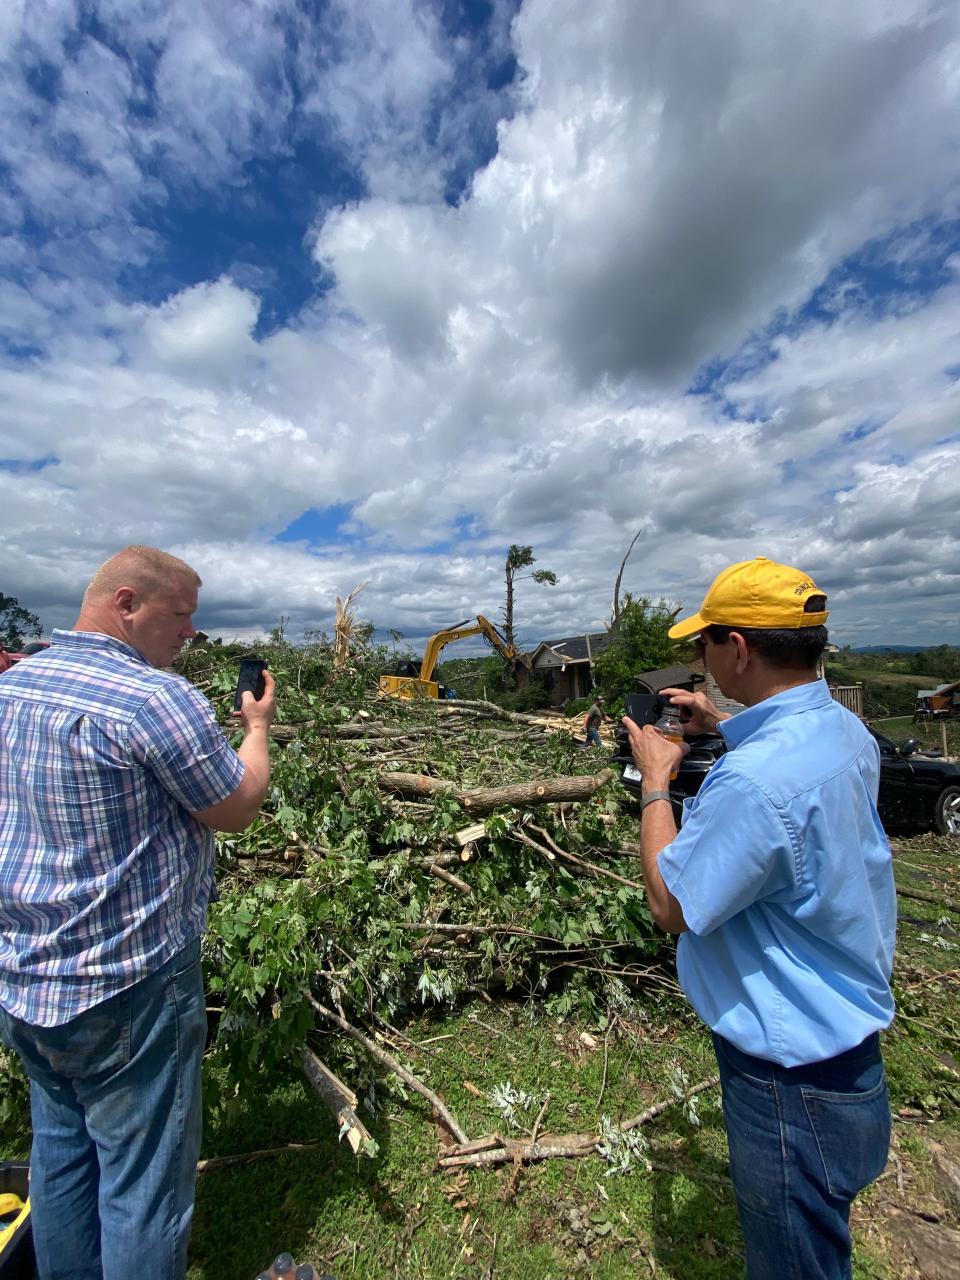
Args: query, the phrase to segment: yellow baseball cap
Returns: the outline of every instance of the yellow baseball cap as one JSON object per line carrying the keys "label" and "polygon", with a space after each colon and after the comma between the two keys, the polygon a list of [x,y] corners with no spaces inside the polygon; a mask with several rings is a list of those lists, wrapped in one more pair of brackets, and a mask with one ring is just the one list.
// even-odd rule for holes
{"label": "yellow baseball cap", "polygon": [[804,612],[804,603],[810,594],[825,595],[807,575],[798,569],[760,557],[730,565],[719,574],[709,588],[699,611],[671,627],[668,634],[671,639],[681,639],[695,634],[712,624],[763,629],[795,629],[823,625],[828,617],[828,611]]}

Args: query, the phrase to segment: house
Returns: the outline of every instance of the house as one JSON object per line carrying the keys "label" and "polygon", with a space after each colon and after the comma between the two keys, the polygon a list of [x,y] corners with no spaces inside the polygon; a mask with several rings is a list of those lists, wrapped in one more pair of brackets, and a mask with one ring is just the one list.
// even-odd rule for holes
{"label": "house", "polygon": [[528,668],[531,680],[540,680],[549,695],[550,705],[560,707],[568,701],[589,696],[594,686],[592,672],[595,657],[610,645],[613,636],[608,631],[568,637],[554,641],[542,642],[528,657]]}
{"label": "house", "polygon": [[933,690],[917,690],[917,700],[916,715],[921,716],[933,716],[939,718],[960,715],[960,680],[942,684]]}

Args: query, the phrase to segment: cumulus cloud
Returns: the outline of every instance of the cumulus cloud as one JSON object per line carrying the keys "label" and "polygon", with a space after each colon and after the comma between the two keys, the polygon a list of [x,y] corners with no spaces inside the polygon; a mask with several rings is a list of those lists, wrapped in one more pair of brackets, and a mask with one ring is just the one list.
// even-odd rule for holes
{"label": "cumulus cloud", "polygon": [[[524,584],[518,607],[526,641],[603,625],[619,559],[640,529],[625,586],[695,608],[711,576],[730,561],[761,553],[804,564],[831,594],[832,624],[841,638],[938,641],[960,594],[957,399],[956,156],[960,62],[955,9],[931,2],[765,5],[761,0],[497,4],[487,29],[452,28],[446,8],[427,4],[223,5],[99,0],[97,33],[71,4],[30,9],[18,0],[0,16],[0,158],[11,178],[0,211],[0,342],[0,497],[6,504],[3,589],[42,609],[45,623],[68,622],[86,576],[122,541],[153,541],[195,562],[205,581],[201,622],[209,629],[330,627],[334,597],[369,579],[361,606],[377,624],[417,637],[474,612],[497,613],[507,545],[530,542],[560,586]],[[263,326],[265,303],[255,272],[193,274],[145,296],[131,294],[127,271],[164,253],[168,210],[186,200],[218,209],[263,198],[256,165],[296,151],[307,139],[351,176],[349,199],[320,190],[293,247],[319,269],[314,295],[278,325]],[[305,511],[339,513],[296,542],[276,540]],[[511,84],[495,72],[516,57]]]}

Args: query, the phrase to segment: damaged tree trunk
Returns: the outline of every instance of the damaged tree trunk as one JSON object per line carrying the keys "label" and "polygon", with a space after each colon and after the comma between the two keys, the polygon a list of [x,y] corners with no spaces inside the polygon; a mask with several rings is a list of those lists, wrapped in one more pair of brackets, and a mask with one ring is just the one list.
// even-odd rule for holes
{"label": "damaged tree trunk", "polygon": [[597,774],[554,777],[537,782],[521,783],[499,788],[486,788],[467,791],[460,790],[454,782],[425,775],[394,772],[377,774],[377,784],[382,790],[410,798],[434,795],[453,796],[466,811],[481,816],[503,806],[523,808],[563,801],[584,801],[589,799],[603,786],[615,776],[612,770],[606,769]]}

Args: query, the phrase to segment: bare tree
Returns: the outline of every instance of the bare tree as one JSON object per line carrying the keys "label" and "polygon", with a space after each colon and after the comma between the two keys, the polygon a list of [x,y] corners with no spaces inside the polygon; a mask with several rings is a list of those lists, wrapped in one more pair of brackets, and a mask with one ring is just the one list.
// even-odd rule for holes
{"label": "bare tree", "polygon": [[518,570],[532,566],[535,562],[535,557],[531,546],[520,546],[513,543],[509,549],[505,564],[506,597],[505,606],[502,613],[504,636],[510,646],[516,647],[514,628],[514,583],[522,578],[529,577],[541,584],[557,585],[557,576],[551,571],[542,569],[518,576]]}
{"label": "bare tree", "polygon": [[612,603],[611,620],[609,630],[614,632],[619,629],[621,613],[620,592],[623,574],[628,559],[643,530],[641,528],[634,536],[621,562],[615,583]]}

